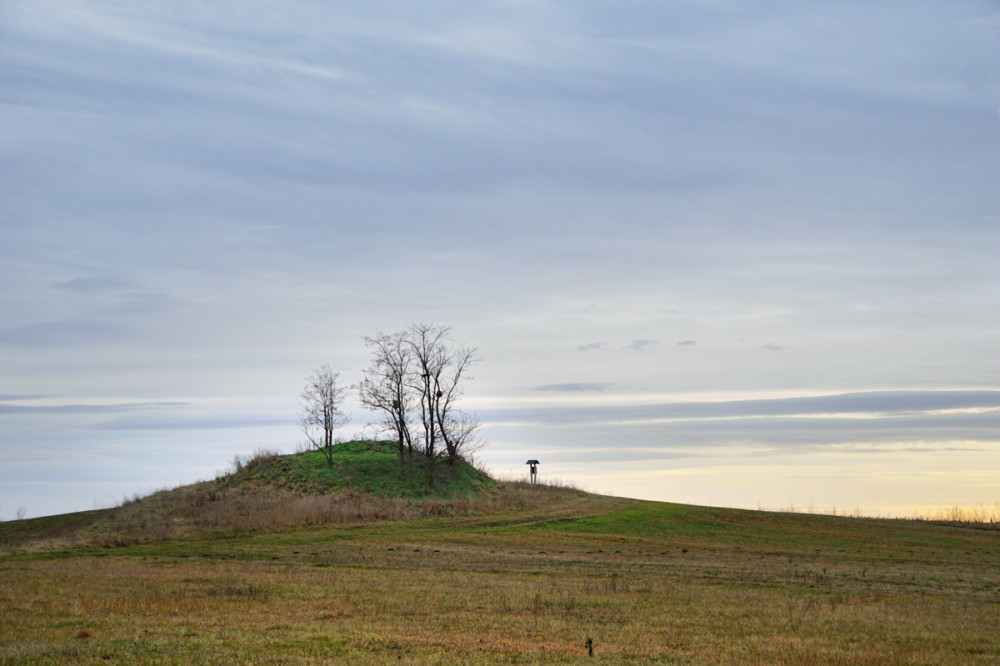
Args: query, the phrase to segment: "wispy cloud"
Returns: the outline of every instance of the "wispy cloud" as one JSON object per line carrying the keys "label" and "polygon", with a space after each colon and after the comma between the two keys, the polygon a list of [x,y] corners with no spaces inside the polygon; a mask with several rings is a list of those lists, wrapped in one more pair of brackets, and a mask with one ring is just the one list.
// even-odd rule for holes
{"label": "wispy cloud", "polygon": [[659,344],[658,340],[648,339],[634,339],[627,345],[624,348],[628,350],[639,352],[651,346]]}
{"label": "wispy cloud", "polygon": [[[996,429],[1000,419],[1000,391],[903,392],[828,395],[804,398],[634,405],[551,405],[513,410],[486,410],[485,415],[488,429],[498,424],[497,434],[527,447],[545,446],[547,459],[577,464],[605,461],[626,462],[685,459],[701,465],[720,456],[769,458],[780,455],[801,456],[805,462],[812,456],[831,453],[869,458],[874,454],[896,456],[908,453],[940,453],[969,454],[1000,450]],[[621,445],[608,448],[608,437],[614,437]]]}
{"label": "wispy cloud", "polygon": [[69,320],[51,321],[0,328],[0,345],[23,347],[75,347],[111,341],[122,336],[125,332],[121,326],[110,321],[97,318],[83,318]]}
{"label": "wispy cloud", "polygon": [[606,349],[608,344],[604,342],[591,342],[577,347],[577,350],[583,352],[599,350]]}
{"label": "wispy cloud", "polygon": [[46,396],[24,396],[12,400],[8,398],[0,399],[0,415],[8,414],[15,415],[79,415],[90,416],[151,410],[174,410],[186,407],[189,403],[177,401],[137,402],[98,404],[64,403],[58,404],[24,404],[24,401],[35,400]]}
{"label": "wispy cloud", "polygon": [[287,426],[290,420],[286,417],[276,417],[268,418],[243,415],[224,417],[220,416],[206,417],[187,417],[176,415],[165,417],[132,417],[100,422],[87,427],[88,430],[107,431],[155,431],[249,429],[276,426]]}
{"label": "wispy cloud", "polygon": [[[997,419],[1000,415],[1000,391],[893,391],[837,394],[796,398],[733,400],[705,402],[666,402],[639,404],[588,405],[584,407],[568,405],[514,410],[520,420],[552,425],[560,424],[635,423],[753,420],[767,418],[796,419],[852,419],[905,418],[914,420],[929,416],[945,418],[960,417]],[[505,410],[490,410],[488,414],[502,415]]]}
{"label": "wispy cloud", "polygon": [[955,25],[986,27],[1000,27],[1000,12],[998,12],[987,16],[955,21],[951,22]]}
{"label": "wispy cloud", "polygon": [[602,392],[610,390],[615,385],[608,383],[592,383],[581,382],[577,383],[545,384],[534,387],[532,390],[546,392]]}
{"label": "wispy cloud", "polygon": [[57,288],[71,292],[83,294],[87,294],[124,289],[130,286],[129,282],[121,277],[111,276],[87,276],[61,282],[54,284]]}

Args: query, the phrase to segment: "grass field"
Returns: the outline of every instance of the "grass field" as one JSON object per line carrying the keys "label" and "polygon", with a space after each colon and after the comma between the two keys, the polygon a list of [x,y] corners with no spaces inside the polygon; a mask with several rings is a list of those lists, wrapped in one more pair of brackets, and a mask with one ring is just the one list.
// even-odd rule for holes
{"label": "grass field", "polygon": [[[1000,531],[920,522],[728,510],[602,497],[568,489],[506,483],[488,492],[490,504],[470,504],[460,511],[432,511],[403,520],[343,521],[281,529],[207,529],[176,538],[129,539],[113,544],[87,531],[91,515],[79,518],[81,538],[27,542],[0,552],[0,663],[402,663],[927,664],[1000,663]],[[10,539],[11,528],[5,523],[0,539]]]}

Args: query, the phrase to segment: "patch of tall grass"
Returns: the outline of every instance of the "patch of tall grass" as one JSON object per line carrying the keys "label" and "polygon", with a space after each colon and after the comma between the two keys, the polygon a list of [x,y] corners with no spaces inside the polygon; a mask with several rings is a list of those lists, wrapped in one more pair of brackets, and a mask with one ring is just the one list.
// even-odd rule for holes
{"label": "patch of tall grass", "polygon": [[1000,501],[991,506],[983,503],[975,505],[955,505],[928,510],[916,510],[908,514],[900,514],[864,511],[858,507],[850,511],[840,510],[836,507],[818,508],[811,504],[805,507],[800,507],[794,504],[778,509],[770,508],[758,505],[758,511],[785,513],[802,513],[814,515],[825,515],[866,519],[895,520],[908,520],[986,529],[1000,529]]}
{"label": "patch of tall grass", "polygon": [[[520,483],[501,483],[494,492],[469,494],[448,498],[388,497],[350,490],[327,494],[303,495],[278,489],[250,485],[232,486],[216,481],[199,483],[130,500],[110,512],[108,516],[77,535],[77,542],[113,547],[135,543],[239,532],[273,531],[328,524],[366,523],[376,521],[410,521],[428,518],[491,514],[522,510],[552,501],[552,491],[543,487]],[[574,492],[564,489],[553,489],[557,492]]]}
{"label": "patch of tall grass", "polygon": [[916,519],[931,522],[992,529],[1000,529],[1000,501],[991,506],[983,504],[971,506],[961,506],[957,505],[938,509],[928,513],[916,516]]}
{"label": "patch of tall grass", "polygon": [[[230,467],[228,472],[228,476],[232,476],[240,473],[248,469],[253,469],[272,462],[283,455],[276,450],[264,448],[256,448],[251,455],[236,454],[230,463]],[[218,475],[221,477],[226,475]]]}

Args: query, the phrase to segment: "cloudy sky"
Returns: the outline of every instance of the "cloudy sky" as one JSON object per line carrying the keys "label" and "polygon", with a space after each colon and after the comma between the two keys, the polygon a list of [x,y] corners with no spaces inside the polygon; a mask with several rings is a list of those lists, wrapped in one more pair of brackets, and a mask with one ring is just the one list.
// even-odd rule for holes
{"label": "cloudy sky", "polygon": [[[467,407],[482,414],[489,443],[479,459],[498,475],[523,475],[528,456],[542,460],[541,474],[604,493],[711,505],[900,513],[1000,501],[1000,1],[828,2],[509,0],[420,2],[4,0],[0,13],[0,519],[88,509],[178,483],[210,478],[235,456],[263,446],[291,452],[303,441],[295,425],[301,384],[313,368],[327,362],[353,383],[367,363],[362,337],[419,321],[446,323],[482,356],[467,393]],[[349,435],[373,418],[355,407]]]}

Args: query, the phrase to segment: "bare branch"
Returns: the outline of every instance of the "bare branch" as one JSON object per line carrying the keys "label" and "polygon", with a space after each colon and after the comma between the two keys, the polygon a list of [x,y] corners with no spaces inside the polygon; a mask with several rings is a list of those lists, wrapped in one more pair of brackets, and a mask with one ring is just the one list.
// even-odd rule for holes
{"label": "bare branch", "polygon": [[365,343],[372,354],[372,360],[359,387],[361,403],[370,409],[384,413],[383,427],[394,432],[396,436],[401,468],[404,464],[404,455],[407,450],[412,451],[412,441],[409,428],[409,415],[413,409],[415,400],[408,384],[409,378],[413,371],[414,361],[412,350],[403,331],[392,334],[377,333],[375,337],[365,337]]}
{"label": "bare branch", "polygon": [[411,467],[415,439],[427,460],[427,487],[432,486],[434,461],[444,452],[451,463],[459,459],[466,450],[470,452],[478,446],[474,433],[479,425],[476,419],[460,412],[457,407],[466,380],[470,379],[469,370],[478,360],[476,349],[453,345],[450,327],[436,324],[416,323],[404,331],[365,338],[365,343],[372,354],[372,360],[359,387],[361,402],[367,407],[384,415],[383,428],[396,431],[401,467],[408,453]]}
{"label": "bare branch", "polygon": [[342,410],[344,389],[339,383],[339,372],[335,372],[326,364],[316,369],[308,378],[300,397],[304,400],[299,418],[299,425],[312,447],[324,453],[328,466],[333,467],[333,448],[334,442],[333,433],[348,422],[349,418]]}

